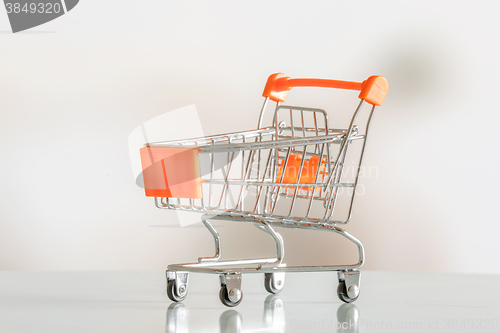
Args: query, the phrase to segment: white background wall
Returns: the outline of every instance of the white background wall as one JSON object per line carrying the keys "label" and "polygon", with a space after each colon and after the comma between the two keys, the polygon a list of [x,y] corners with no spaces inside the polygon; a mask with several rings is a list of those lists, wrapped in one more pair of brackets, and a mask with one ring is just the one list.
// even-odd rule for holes
{"label": "white background wall", "polygon": [[[374,74],[384,75],[390,83],[390,94],[375,116],[365,163],[378,169],[378,175],[362,179],[367,191],[357,202],[352,222],[346,229],[365,242],[367,258],[366,269],[500,273],[497,255],[500,251],[498,205],[498,136],[499,47],[500,27],[497,1],[268,1],[83,1],[67,15],[24,33],[11,34],[6,13],[0,9],[0,201],[0,270],[55,270],[162,269],[169,263],[195,260],[198,256],[212,254],[212,239],[206,230],[198,227],[179,228],[174,213],[158,210],[133,182],[126,141],[130,132],[142,123],[165,112],[196,103],[205,134],[248,129],[256,124],[264,83],[269,74],[281,71],[292,77],[318,77],[361,81]],[[354,259],[354,248],[330,235],[284,231],[288,263],[315,263]],[[229,258],[272,253],[273,244],[251,226],[218,223]],[[315,100],[302,101],[309,93],[290,95],[290,101],[330,109],[338,105],[322,93]],[[350,94],[340,103],[350,111],[356,95]]]}

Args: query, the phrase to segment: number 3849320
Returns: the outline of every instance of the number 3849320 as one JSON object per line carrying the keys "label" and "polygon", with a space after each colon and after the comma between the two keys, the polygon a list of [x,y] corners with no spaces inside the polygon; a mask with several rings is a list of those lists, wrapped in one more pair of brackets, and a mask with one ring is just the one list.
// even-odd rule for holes
{"label": "number 3849320", "polygon": [[22,4],[18,3],[4,3],[8,14],[13,13],[32,13],[30,14],[39,13],[51,14],[54,13],[60,13],[62,9],[61,4],[57,3],[52,3],[35,2],[31,3],[26,3]]}

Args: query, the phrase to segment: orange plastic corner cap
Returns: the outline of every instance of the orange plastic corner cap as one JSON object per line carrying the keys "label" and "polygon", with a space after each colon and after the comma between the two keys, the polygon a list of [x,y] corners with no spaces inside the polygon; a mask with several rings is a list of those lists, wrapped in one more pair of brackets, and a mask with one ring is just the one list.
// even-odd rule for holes
{"label": "orange plastic corner cap", "polygon": [[282,73],[276,73],[271,75],[270,75],[266,83],[262,96],[270,99],[275,102],[283,102],[287,99],[288,91],[292,88],[279,89],[278,86],[279,82],[287,81],[291,78]]}
{"label": "orange plastic corner cap", "polygon": [[142,163],[145,192],[146,196],[153,197],[163,197],[184,198],[201,199],[202,193],[199,160],[199,150],[195,148],[173,147],[153,147],[147,146],[140,149],[141,163]]}
{"label": "orange plastic corner cap", "polygon": [[380,106],[383,102],[388,92],[389,87],[386,79],[382,76],[372,76],[365,80],[362,84],[362,88],[360,93],[359,98],[373,105]]}

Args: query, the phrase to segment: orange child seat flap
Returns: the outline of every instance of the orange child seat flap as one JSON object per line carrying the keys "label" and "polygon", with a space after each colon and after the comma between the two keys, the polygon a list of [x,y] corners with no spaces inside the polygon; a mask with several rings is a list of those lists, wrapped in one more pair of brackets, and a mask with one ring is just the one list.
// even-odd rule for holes
{"label": "orange child seat flap", "polygon": [[199,150],[195,148],[171,147],[142,147],[140,152],[143,174],[144,184],[146,196],[153,197],[188,198],[197,199],[202,198],[202,193],[199,162]]}

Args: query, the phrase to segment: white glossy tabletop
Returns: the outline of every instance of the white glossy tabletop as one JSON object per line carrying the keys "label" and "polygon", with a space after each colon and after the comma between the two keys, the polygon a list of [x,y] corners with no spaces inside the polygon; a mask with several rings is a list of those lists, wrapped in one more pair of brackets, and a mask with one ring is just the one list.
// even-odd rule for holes
{"label": "white glossy tabletop", "polygon": [[336,273],[292,273],[287,275],[284,289],[280,295],[268,295],[263,287],[263,274],[243,275],[243,302],[235,308],[227,308],[221,304],[218,297],[219,285],[218,275],[190,274],[188,295],[184,303],[171,303],[165,295],[165,274],[159,271],[114,272],[0,272],[0,332],[248,332],[424,332],[435,331],[500,332],[500,275],[468,275],[361,271],[361,295],[355,303],[344,304],[336,297],[337,277]]}

